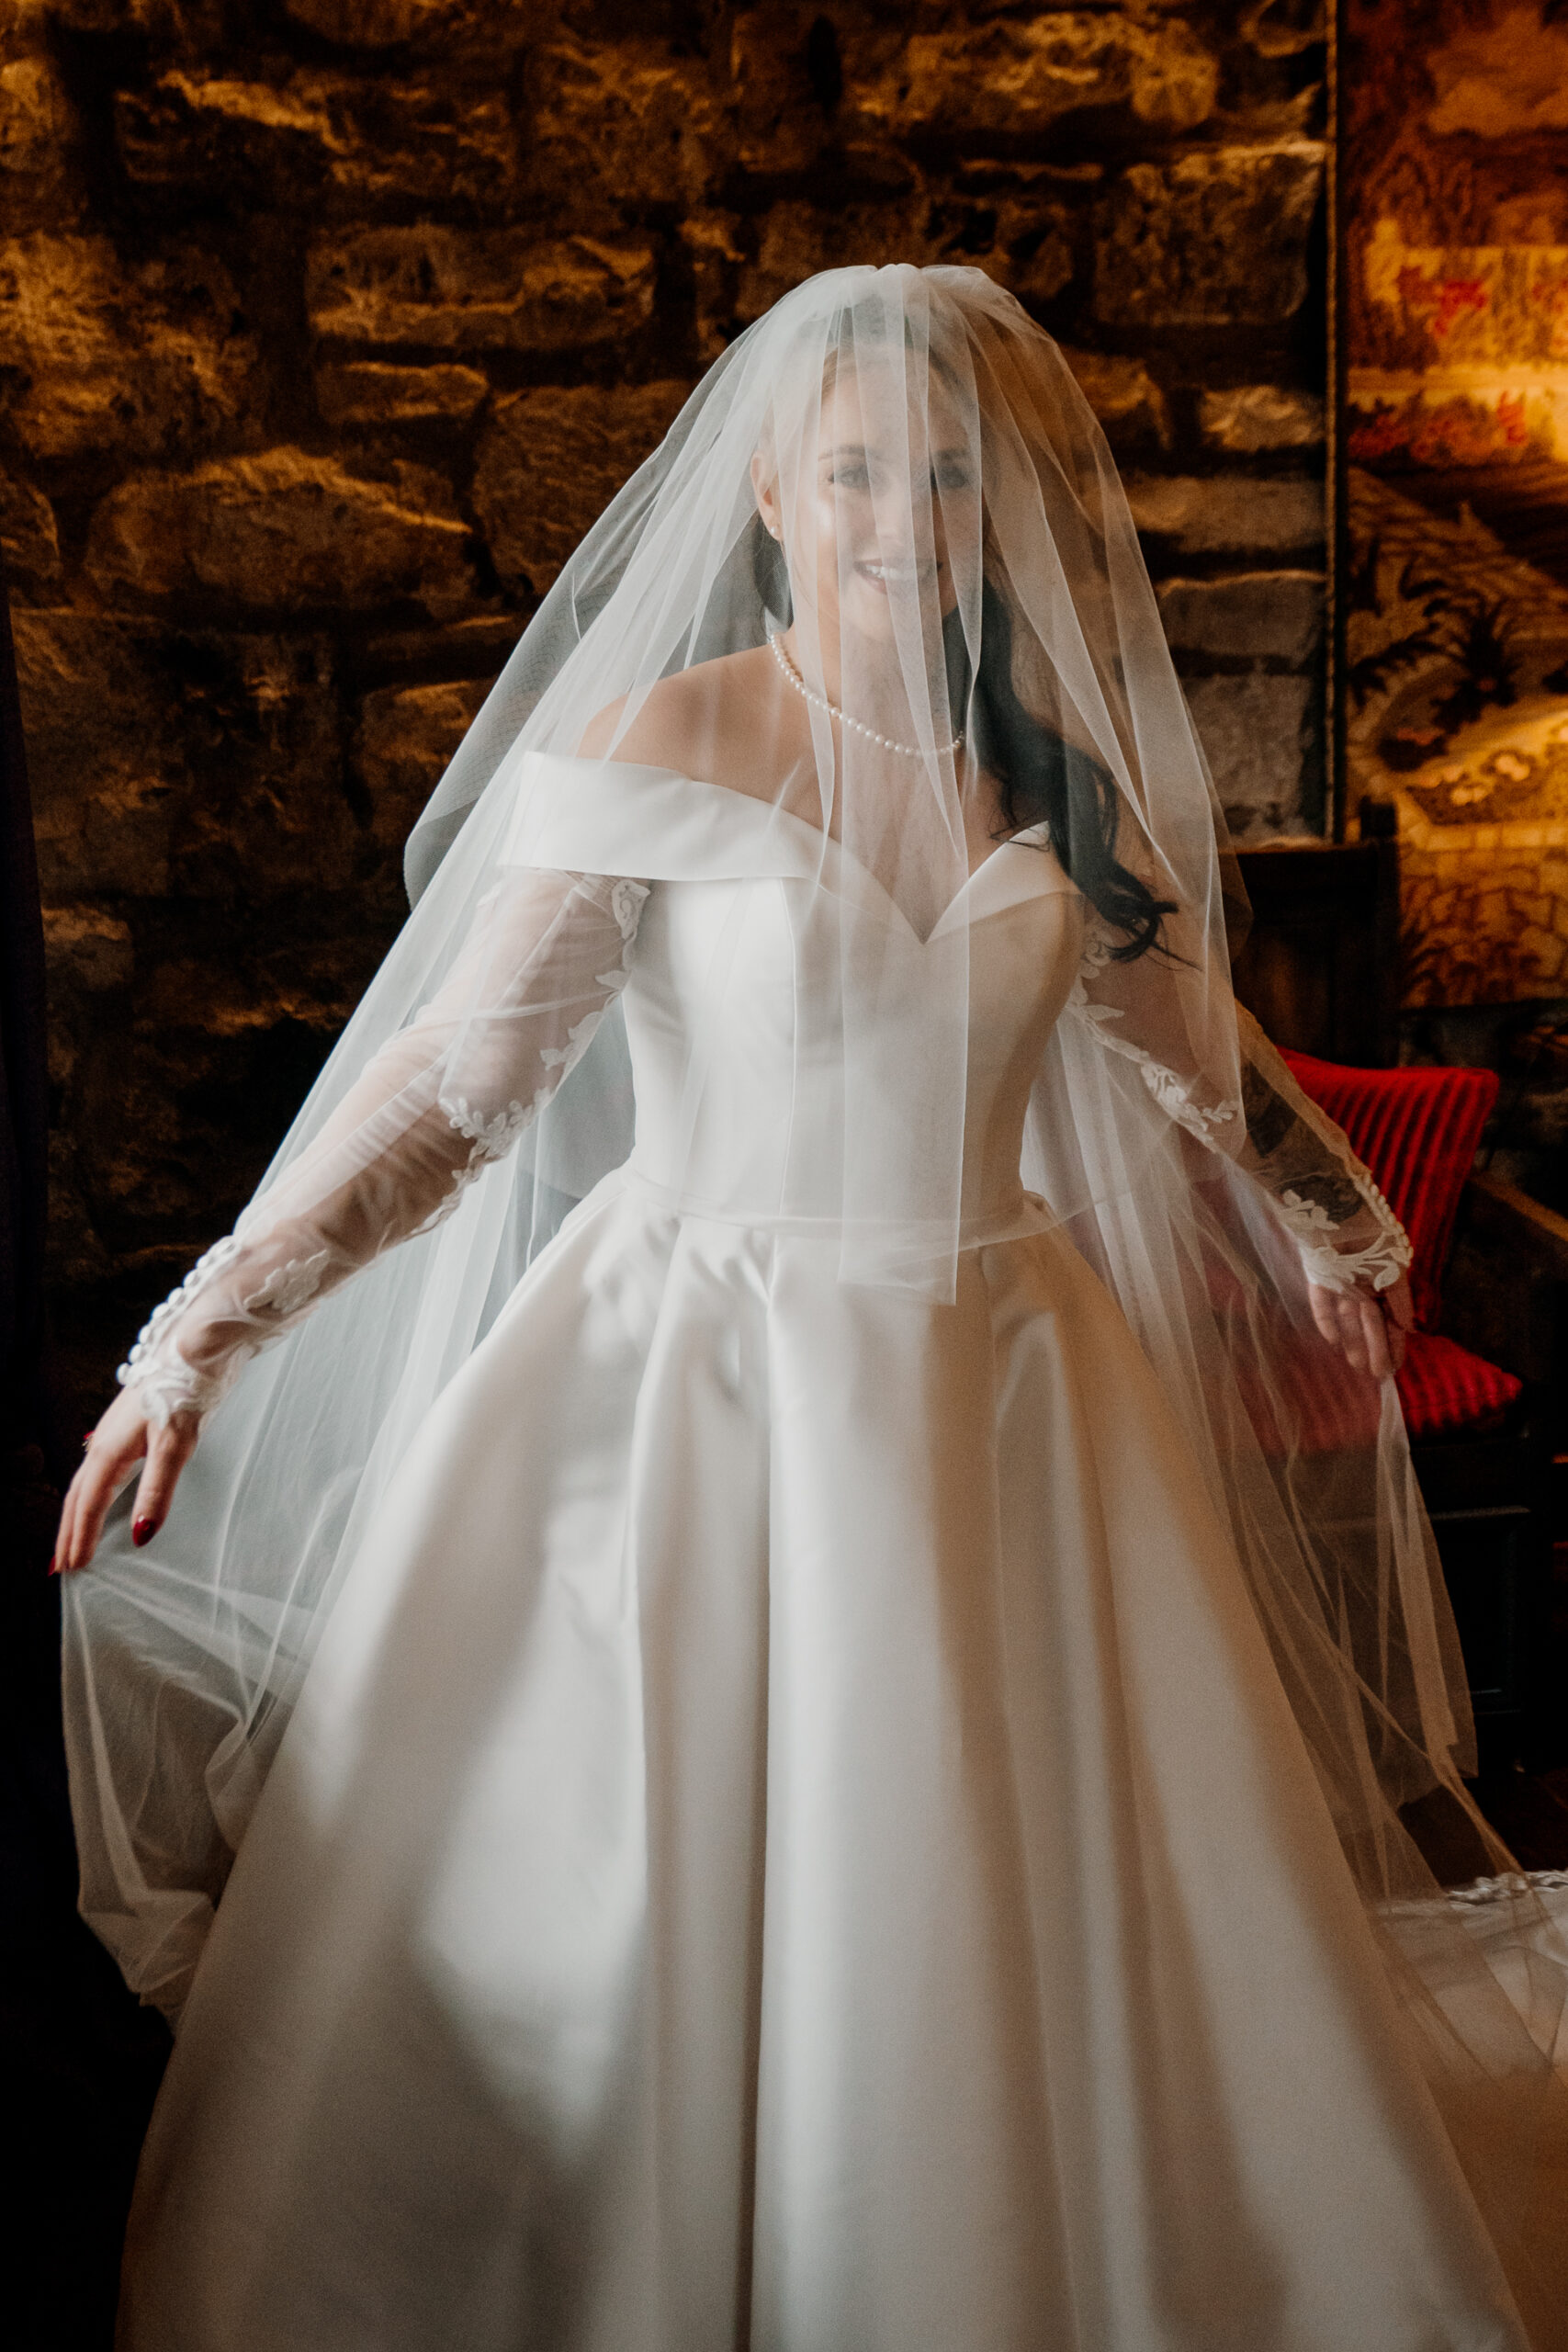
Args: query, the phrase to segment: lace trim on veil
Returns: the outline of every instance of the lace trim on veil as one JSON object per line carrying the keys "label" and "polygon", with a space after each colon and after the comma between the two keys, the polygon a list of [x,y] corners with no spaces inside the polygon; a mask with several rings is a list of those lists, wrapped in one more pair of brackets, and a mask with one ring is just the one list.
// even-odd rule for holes
{"label": "lace trim on veil", "polygon": [[[1269,1154],[1261,1154],[1252,1170],[1296,1245],[1307,1280],[1322,1288],[1347,1293],[1368,1283],[1377,1292],[1390,1287],[1411,1263],[1413,1253],[1408,1238],[1369,1171],[1303,1095],[1289,1104],[1293,1125],[1309,1129],[1337,1170],[1343,1171],[1378,1227],[1374,1238],[1359,1247],[1337,1246],[1325,1237],[1342,1233],[1348,1221],[1336,1218],[1322,1201],[1309,1199],[1287,1178],[1270,1179]],[[1107,1050],[1135,1065],[1145,1087],[1168,1116],[1209,1150],[1230,1158],[1225,1146],[1243,1142],[1247,1132],[1246,1106],[1240,1099],[1224,1097],[1206,1104],[1198,1098],[1198,1077],[1185,1078],[1116,1029],[1122,1009],[1092,1000],[1089,986],[1113,959],[1114,936],[1103,920],[1091,914],[1088,920],[1083,957],[1065,1010]]]}
{"label": "lace trim on veil", "polygon": [[[357,1270],[357,1261],[330,1245],[288,1256],[267,1269],[255,1285],[222,1305],[222,1320],[241,1326],[239,1335],[212,1370],[192,1365],[181,1352],[175,1335],[191,1309],[250,1250],[266,1248],[268,1204],[265,1196],[242,1216],[233,1232],[207,1251],[145,1325],[116,1374],[120,1385],[137,1387],[151,1421],[164,1426],[176,1412],[203,1416],[220,1402],[243,1363],[268,1346],[308,1313],[327,1287]],[[648,886],[627,876],[598,887],[619,933],[622,953],[613,968],[592,974],[596,996],[582,1017],[566,1028],[564,1045],[537,1046],[533,1064],[544,1076],[526,1099],[515,1095],[494,1109],[472,1100],[467,1091],[447,1095],[436,1085],[433,1105],[445,1114],[448,1129],[469,1147],[454,1163],[446,1190],[423,1218],[403,1225],[400,1239],[428,1235],[450,1216],[466,1190],[490,1167],[504,1159],[582,1057],[608,1005],[626,985]]]}

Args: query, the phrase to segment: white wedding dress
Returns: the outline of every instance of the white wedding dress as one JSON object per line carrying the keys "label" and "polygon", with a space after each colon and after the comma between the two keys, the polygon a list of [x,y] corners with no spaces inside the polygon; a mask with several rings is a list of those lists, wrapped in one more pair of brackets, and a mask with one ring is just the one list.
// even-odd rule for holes
{"label": "white wedding dress", "polygon": [[[487,918],[518,978],[476,1050],[463,1118],[419,1108],[419,1025],[393,1043],[402,1142],[345,1168],[304,1240],[273,1196],[195,1287],[229,1286],[206,1372],[438,1207],[458,1177],[503,1148],[622,990],[637,1098],[635,1152],[575,1210],[426,1417],[355,1553],[215,1917],[148,2142],[131,2222],[120,2340],[127,2352],[1523,2352],[1510,2294],[1427,2088],[1231,1546],[1147,1362],[1109,1295],[1019,1181],[1027,1095],[1052,1023],[1082,1017],[1083,902],[1034,835],[998,847],[936,926],[969,939],[970,1056],[956,1300],[840,1280],[841,1072],[820,1035],[836,898],[912,961],[931,952],[867,871],[806,824],[738,791],[646,769],[544,759],[528,857]],[[896,1102],[905,1055],[892,992],[879,1081]]]}

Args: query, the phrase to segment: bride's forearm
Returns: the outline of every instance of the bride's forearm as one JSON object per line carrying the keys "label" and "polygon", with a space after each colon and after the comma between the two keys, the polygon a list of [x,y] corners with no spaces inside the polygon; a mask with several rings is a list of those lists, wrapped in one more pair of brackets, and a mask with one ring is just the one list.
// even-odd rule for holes
{"label": "bride's forearm", "polygon": [[378,1053],[309,1147],[156,1311],[119,1371],[122,1385],[137,1387],[154,1423],[212,1409],[247,1361],[310,1313],[321,1299],[392,1246],[428,1230],[452,1211],[468,1182],[505,1154],[576,1063],[621,984],[647,889],[634,882],[525,871],[491,895],[464,954],[426,1011]]}

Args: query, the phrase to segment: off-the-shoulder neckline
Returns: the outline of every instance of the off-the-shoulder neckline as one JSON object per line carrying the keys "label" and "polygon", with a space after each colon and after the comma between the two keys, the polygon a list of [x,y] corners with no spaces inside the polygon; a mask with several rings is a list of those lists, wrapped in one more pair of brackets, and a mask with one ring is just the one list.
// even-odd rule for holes
{"label": "off-the-shoulder neckline", "polygon": [[[852,868],[898,921],[912,932],[915,928],[880,878],[843,842],[804,817],[739,787],[693,776],[683,771],[658,763],[538,751],[526,754],[529,759],[623,776],[641,775],[721,796],[728,805],[756,809],[760,820],[770,826],[781,825],[809,848],[818,872],[831,863]],[[1042,897],[1077,890],[1050,847],[1046,826],[1039,824],[1006,837],[966,876],[926,937],[933,937],[945,927],[1007,848],[1024,847],[1038,856],[1043,849],[1060,882],[1056,891],[1039,893]]]}

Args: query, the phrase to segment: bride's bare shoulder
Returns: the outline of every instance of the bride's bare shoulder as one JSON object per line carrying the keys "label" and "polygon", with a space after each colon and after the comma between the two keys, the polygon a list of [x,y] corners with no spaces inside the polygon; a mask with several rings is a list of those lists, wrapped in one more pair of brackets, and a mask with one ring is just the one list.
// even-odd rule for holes
{"label": "bride's bare shoulder", "polygon": [[699,663],[656,683],[626,715],[631,696],[622,696],[599,712],[585,729],[580,746],[580,755],[665,768],[700,778],[720,780],[739,752],[755,748],[758,720],[773,706],[777,672],[766,649],[753,649]]}

